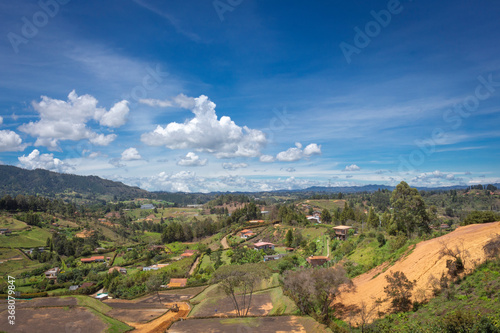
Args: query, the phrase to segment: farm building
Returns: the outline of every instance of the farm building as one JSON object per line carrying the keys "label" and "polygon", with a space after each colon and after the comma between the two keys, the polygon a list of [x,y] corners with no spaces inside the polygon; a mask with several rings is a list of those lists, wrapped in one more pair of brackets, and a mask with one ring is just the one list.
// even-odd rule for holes
{"label": "farm building", "polygon": [[321,223],[320,220],[320,218],[316,216],[306,216],[307,220],[313,223]]}
{"label": "farm building", "polygon": [[6,236],[11,234],[13,232],[11,231],[7,228],[0,228],[0,235],[6,235]]}
{"label": "farm building", "polygon": [[141,209],[154,209],[155,207],[154,205],[150,204],[143,204],[145,205],[141,205]]}
{"label": "farm building", "polygon": [[46,278],[50,280],[56,280],[57,278],[57,276],[60,271],[61,270],[57,267],[54,267],[44,272]]}
{"label": "farm building", "polygon": [[86,258],[82,258],[81,261],[83,263],[103,262],[105,262],[105,260],[104,256],[92,256],[94,257]]}
{"label": "farm building", "polygon": [[266,221],[262,220],[250,220],[249,223],[263,223]]}
{"label": "farm building", "polygon": [[142,271],[148,271],[155,270],[155,271],[164,267],[168,266],[170,264],[155,264],[150,266],[144,267],[143,267]]}
{"label": "farm building", "polygon": [[274,250],[275,245],[273,243],[265,242],[258,242],[253,245],[254,247],[254,249],[259,250],[271,249]]}
{"label": "farm building", "polygon": [[246,239],[256,235],[253,231],[248,229],[243,229],[245,230],[240,231],[240,238]]}
{"label": "farm building", "polygon": [[340,225],[332,228],[335,230],[336,237],[341,240],[346,240],[348,236],[348,231],[355,228],[348,226]]}
{"label": "farm building", "polygon": [[117,266],[113,267],[108,270],[108,274],[110,274],[114,272],[115,271],[117,271],[122,274],[126,274],[127,272],[126,268],[121,267]]}
{"label": "farm building", "polygon": [[305,259],[312,267],[320,266],[329,261],[329,258],[325,256],[311,256]]}

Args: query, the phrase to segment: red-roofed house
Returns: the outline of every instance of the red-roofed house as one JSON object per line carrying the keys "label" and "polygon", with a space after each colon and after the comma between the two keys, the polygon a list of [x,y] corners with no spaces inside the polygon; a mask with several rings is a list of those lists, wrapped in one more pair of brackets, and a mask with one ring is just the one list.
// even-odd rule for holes
{"label": "red-roofed house", "polygon": [[269,249],[273,249],[274,250],[275,245],[273,243],[263,242],[258,242],[254,244],[254,249],[261,250]]}
{"label": "red-roofed house", "polygon": [[102,262],[105,262],[105,260],[104,256],[92,256],[94,257],[86,258],[82,258],[81,261],[83,263]]}
{"label": "red-roofed house", "polygon": [[256,235],[252,230],[246,229],[241,231],[240,232],[240,237],[246,239]]}

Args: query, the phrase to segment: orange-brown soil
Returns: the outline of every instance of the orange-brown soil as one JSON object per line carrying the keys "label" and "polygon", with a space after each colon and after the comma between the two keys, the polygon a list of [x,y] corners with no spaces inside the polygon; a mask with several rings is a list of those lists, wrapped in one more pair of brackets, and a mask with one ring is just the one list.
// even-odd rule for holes
{"label": "orange-brown soil", "polygon": [[[484,246],[493,236],[500,233],[500,221],[486,224],[478,224],[461,227],[450,233],[440,237],[419,243],[411,253],[403,257],[392,266],[385,264],[374,269],[353,279],[356,290],[352,292],[344,292],[336,299],[335,303],[341,303],[347,308],[358,307],[364,302],[367,309],[373,308],[376,300],[385,298],[384,288],[387,284],[385,276],[396,271],[402,271],[410,281],[417,281],[413,290],[413,299],[421,300],[432,297],[430,281],[433,277],[439,279],[443,273],[447,275],[446,261],[453,258],[440,254],[445,244],[450,250],[458,248],[465,251],[463,257],[466,271],[470,272],[477,265],[485,261]],[[384,302],[377,311],[373,311],[372,320],[378,310],[387,312],[390,302]],[[358,318],[349,316],[348,310],[343,316],[344,320],[356,322]]]}

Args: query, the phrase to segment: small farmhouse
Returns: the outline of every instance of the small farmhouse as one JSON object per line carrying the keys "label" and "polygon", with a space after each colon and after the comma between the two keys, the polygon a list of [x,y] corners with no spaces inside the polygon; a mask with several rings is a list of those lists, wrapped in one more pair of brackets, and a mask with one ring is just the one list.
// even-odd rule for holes
{"label": "small farmhouse", "polygon": [[245,230],[240,231],[240,238],[246,239],[252,237],[256,235],[253,231],[248,229],[243,229]]}
{"label": "small farmhouse", "polygon": [[57,276],[60,271],[61,270],[57,267],[54,267],[44,272],[46,278],[50,280],[56,280],[57,278]]}
{"label": "small farmhouse", "polygon": [[254,244],[254,249],[259,250],[271,249],[274,250],[275,245],[271,243],[265,242],[258,242]]}
{"label": "small farmhouse", "polygon": [[325,256],[311,256],[305,259],[312,267],[320,266],[329,261],[329,258]]}
{"label": "small farmhouse", "polygon": [[117,266],[113,267],[108,270],[108,274],[110,274],[114,272],[115,271],[117,271],[122,274],[126,274],[127,272],[126,268],[121,267]]}
{"label": "small farmhouse", "polygon": [[335,232],[337,239],[344,240],[346,240],[348,236],[348,231],[355,228],[348,226],[340,225],[332,228],[336,231]]}

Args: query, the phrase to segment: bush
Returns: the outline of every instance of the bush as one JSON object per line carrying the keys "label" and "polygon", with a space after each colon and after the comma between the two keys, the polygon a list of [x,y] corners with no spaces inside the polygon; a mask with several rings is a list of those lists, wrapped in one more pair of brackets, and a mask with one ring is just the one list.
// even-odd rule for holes
{"label": "bush", "polygon": [[377,240],[379,244],[379,247],[381,247],[385,245],[386,244],[386,240],[385,236],[381,233],[380,233],[378,234],[377,235]]}
{"label": "bush", "polygon": [[499,215],[492,211],[471,211],[462,222],[461,225],[463,226],[473,224],[477,224],[493,222],[498,221],[500,217]]}
{"label": "bush", "polygon": [[461,309],[456,311],[448,314],[443,318],[442,323],[442,327],[444,331],[450,333],[463,332],[467,332],[471,331],[471,330],[474,325],[475,320],[473,315],[469,312],[463,312]]}

